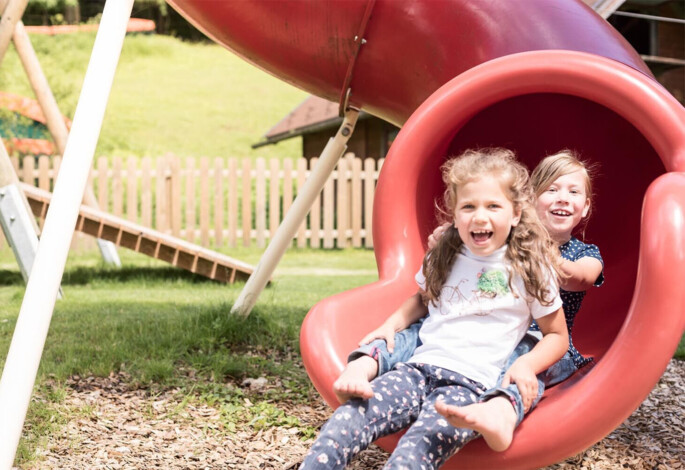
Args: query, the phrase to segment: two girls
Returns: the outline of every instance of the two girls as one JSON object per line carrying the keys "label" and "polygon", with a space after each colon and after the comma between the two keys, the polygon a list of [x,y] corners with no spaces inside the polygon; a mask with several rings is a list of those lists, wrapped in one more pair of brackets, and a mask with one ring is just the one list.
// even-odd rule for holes
{"label": "two girls", "polygon": [[[512,152],[503,148],[466,152],[444,164],[445,204],[453,223],[427,255],[416,277],[419,292],[406,300],[392,316],[403,328],[426,316],[419,333],[421,343],[408,360],[369,383],[370,393],[361,398],[352,390],[352,399],[339,407],[323,429],[300,468],[342,468],[358,453],[378,438],[408,428],[386,465],[392,468],[437,468],[480,432],[491,447],[502,450],[508,446],[515,427],[522,418],[522,409],[514,407],[516,396],[505,387],[498,386],[500,371],[516,346],[524,336],[532,319],[536,320],[543,338],[508,370],[511,380],[517,382],[542,372],[564,355],[568,348],[568,337],[556,281],[560,267],[556,261],[555,249],[535,211],[532,191],[526,169],[516,161]],[[479,403],[484,396],[492,396],[491,400]]]}
{"label": "two girls", "polygon": [[[573,236],[574,230],[589,217],[591,211],[592,189],[591,170],[570,151],[566,150],[544,159],[532,173],[531,180],[535,193],[537,213],[551,237],[558,244],[561,264],[560,292],[569,336],[572,330],[575,318],[587,289],[603,283],[603,262],[596,245],[585,244]],[[369,380],[379,374],[385,373],[397,362],[407,361],[420,341],[418,333],[421,323],[415,323],[405,330],[408,325],[397,317],[391,317],[383,325],[366,336],[362,341],[363,346],[351,355],[352,360],[334,386],[339,398],[344,401],[351,396],[367,397],[370,392]],[[536,404],[545,388],[563,381],[590,361],[579,353],[571,341],[564,358],[536,377],[518,375],[514,380],[509,368],[536,344],[540,330],[534,323],[529,333],[519,344],[502,371],[501,386],[507,387],[515,398],[516,406],[526,411]],[[473,423],[477,416],[471,415],[464,418],[464,410],[446,406],[440,410],[453,424],[460,425],[468,418]],[[429,247],[435,244],[447,226],[440,226],[429,239]]]}

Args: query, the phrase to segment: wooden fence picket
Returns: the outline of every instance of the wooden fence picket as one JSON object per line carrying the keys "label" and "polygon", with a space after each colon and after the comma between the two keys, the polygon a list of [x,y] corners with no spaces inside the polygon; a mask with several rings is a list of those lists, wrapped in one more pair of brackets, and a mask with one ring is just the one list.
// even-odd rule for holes
{"label": "wooden fence picket", "polygon": [[376,162],[371,158],[366,158],[364,161],[364,209],[365,247],[369,248],[373,247],[372,220],[374,195],[375,191],[375,170]]}
{"label": "wooden fence picket", "polygon": [[323,247],[329,249],[334,248],[334,193],[335,179],[330,177],[324,185],[323,194]]}
{"label": "wooden fence picket", "polygon": [[155,229],[161,232],[165,232],[168,226],[167,221],[166,206],[164,186],[164,179],[165,167],[163,158],[158,158],[156,161],[155,186],[155,199],[154,203],[155,211]]}
{"label": "wooden fence picket", "polygon": [[352,164],[350,189],[352,198],[351,203],[351,217],[352,227],[351,225],[352,234],[351,238],[353,247],[358,248],[362,246],[362,203],[363,199],[362,194],[362,168],[361,159],[351,158],[351,164]]}
{"label": "wooden fence picket", "polygon": [[269,238],[272,240],[278,227],[281,219],[280,210],[280,203],[281,193],[279,189],[280,177],[279,173],[280,169],[279,161],[273,157],[269,163]]}
{"label": "wooden fence picket", "polygon": [[[179,157],[170,154],[154,159],[147,157],[139,158],[99,157],[89,179],[95,188],[100,209],[131,221],[192,242],[197,241],[203,246],[218,248],[256,243],[262,249],[272,239],[319,158],[291,160],[257,158],[253,163],[250,159],[224,158],[185,158],[183,165]],[[372,213],[376,181],[384,160],[360,159],[349,153],[342,158],[313,203],[307,216],[298,228],[293,245],[301,248],[372,247]],[[21,180],[49,191],[53,188],[61,161],[58,157],[42,156],[38,159],[29,156],[11,159]]]}
{"label": "wooden fence picket", "polygon": [[42,155],[44,156],[40,156],[38,163],[38,188],[48,191],[50,190],[50,183],[49,166],[50,164],[48,156]]}
{"label": "wooden fence picket", "polygon": [[238,204],[237,189],[238,171],[237,160],[234,158],[229,158],[228,163],[228,245],[234,248],[237,244],[237,232],[238,210]]}
{"label": "wooden fence picket", "polygon": [[337,167],[336,190],[336,210],[334,217],[337,221],[337,235],[336,239],[338,248],[344,248],[347,244],[347,239],[346,234],[348,223],[348,204],[347,171],[347,166],[348,160],[345,158],[340,159]]}
{"label": "wooden fence picket", "polygon": [[107,212],[109,208],[109,191],[108,168],[108,161],[106,157],[103,156],[98,158],[97,165],[97,171],[98,191],[97,196],[99,208]]}
{"label": "wooden fence picket", "polygon": [[127,219],[135,223],[138,223],[138,202],[139,198],[138,196],[137,159],[130,156],[127,162],[126,179],[126,211]]}
{"label": "wooden fence picket", "polygon": [[53,182],[52,186],[54,187],[54,183],[57,179],[62,161],[62,157],[60,156],[55,156],[53,157],[52,158],[52,167],[51,171],[50,176]]}
{"label": "wooden fence picket", "polygon": [[209,182],[210,178],[209,173],[209,159],[203,156],[200,160],[200,238],[202,246],[209,246],[210,206],[210,201],[209,190],[210,192]]}
{"label": "wooden fence picket", "polygon": [[151,184],[152,172],[152,163],[150,157],[144,157],[141,161],[141,221],[142,225],[149,227],[153,226],[152,210],[153,206],[153,196]]}
{"label": "wooden fence picket", "polygon": [[22,181],[31,185],[35,185],[35,160],[33,156],[25,156],[23,159],[23,170],[21,178]]}
{"label": "wooden fence picket", "polygon": [[117,158],[113,162],[111,182],[112,188],[112,214],[118,217],[122,217],[123,213],[123,167],[121,159]]}
{"label": "wooden fence picket", "polygon": [[285,159],[283,162],[283,180],[282,199],[282,205],[283,219],[289,210],[292,203],[293,197],[293,163],[291,159]]}
{"label": "wooden fence picket", "polygon": [[[297,193],[299,193],[305,181],[307,172],[307,161],[304,159],[297,159]],[[302,248],[306,247],[307,239],[307,217],[305,217],[298,230],[297,235],[297,247]],[[309,218],[311,222],[311,209],[310,211]]]}
{"label": "wooden fence picket", "polygon": [[224,179],[223,170],[223,159],[217,157],[215,160],[214,195],[214,242],[215,246],[219,247],[223,246],[224,208],[223,183]]}
{"label": "wooden fence picket", "polygon": [[244,159],[242,167],[242,234],[243,246],[250,247],[251,237],[252,216],[251,201],[252,188],[251,181],[251,161],[248,159]]}
{"label": "wooden fence picket", "polygon": [[187,158],[185,162],[185,192],[184,196],[185,212],[184,227],[182,233],[184,234],[184,238],[190,242],[193,242],[195,238],[196,216],[196,210],[195,206],[196,202],[195,191],[195,158]]}
{"label": "wooden fence picket", "polygon": [[255,219],[256,236],[257,246],[261,248],[266,246],[265,238],[266,222],[266,170],[265,160],[262,158],[257,158],[256,163],[256,182]]}
{"label": "wooden fence picket", "polygon": [[[314,202],[310,210],[310,247],[316,248],[320,247],[322,235],[321,226],[321,218],[322,196],[320,192],[316,197]],[[311,158],[309,164],[309,170],[308,176],[318,163],[318,158]]]}

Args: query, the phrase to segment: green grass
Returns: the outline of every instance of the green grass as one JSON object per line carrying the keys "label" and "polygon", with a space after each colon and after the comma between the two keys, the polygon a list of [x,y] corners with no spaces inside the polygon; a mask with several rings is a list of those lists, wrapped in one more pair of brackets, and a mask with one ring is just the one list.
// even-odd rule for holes
{"label": "green grass", "polygon": [[[293,158],[301,155],[301,141],[297,139],[253,150],[250,145],[254,143],[294,107],[306,98],[307,94],[261,71],[214,43],[190,43],[168,36],[146,35],[128,35],[125,40],[95,156],[159,156],[169,152],[181,156]],[[95,36],[93,32],[54,36],[31,35],[32,42],[61,111],[69,117],[73,117]],[[34,96],[14,49],[10,48],[0,70],[0,89],[30,97]]]}
{"label": "green grass", "polygon": [[[130,386],[156,391],[175,386],[184,392],[185,400],[181,407],[193,402],[208,403],[220,410],[223,428],[230,432],[246,426],[255,430],[270,426],[299,426],[297,420],[278,408],[278,399],[286,396],[290,402],[312,400],[313,389],[299,359],[299,328],[306,313],[317,301],[341,291],[372,282],[377,278],[373,253],[369,250],[290,250],[283,259],[271,285],[267,288],[249,318],[237,318],[227,314],[244,284],[226,285],[210,281],[137,254],[121,250],[123,269],[103,267],[97,254],[71,255],[61,284],[66,297],[56,303],[35,386],[41,399],[32,401],[17,454],[17,463],[23,465],[37,460],[48,436],[59,431],[75,412],[60,405],[66,394],[65,380],[74,375],[107,377],[112,372],[124,371],[130,378]],[[9,249],[5,245],[0,254],[0,368],[4,362],[23,297],[24,285]],[[284,384],[282,389],[256,394],[237,387],[245,377],[261,377]],[[241,259],[255,263],[261,254],[257,248],[238,250]],[[315,428],[301,427],[302,438],[313,437]],[[245,407],[246,396],[254,405]],[[323,273],[317,268],[324,266],[330,271]]]}
{"label": "green grass", "polygon": [[[286,272],[297,267],[291,275],[278,275],[262,295],[252,315],[244,319],[227,315],[244,284],[224,286],[121,250],[125,267],[120,270],[103,267],[94,255],[70,257],[62,282],[65,298],[56,304],[41,366],[40,377],[48,373],[56,380],[63,380],[73,374],[106,376],[111,371],[125,370],[140,384],[167,384],[179,379],[178,365],[182,364],[216,380],[237,379],[262,373],[279,374],[281,366],[262,359],[259,353],[265,351],[298,352],[299,326],[309,308],[321,298],[376,280],[372,251],[348,250],[324,253],[312,250],[294,250],[286,255],[279,269]],[[6,352],[23,296],[24,286],[5,248],[5,261],[0,266],[0,348]],[[336,267],[344,273],[310,271],[318,266]],[[252,249],[252,255],[242,258],[254,261],[260,253]],[[257,354],[248,358],[243,354],[247,349]]]}
{"label": "green grass", "polygon": [[[246,319],[231,317],[228,313],[244,284],[227,286],[168,267],[163,263],[120,249],[124,268],[114,269],[104,266],[96,254],[72,254],[68,261],[62,284],[66,298],[57,302],[36,382],[37,393],[42,398],[32,400],[17,455],[17,463],[23,465],[40,460],[40,450],[47,445],[47,436],[59,432],[77,413],[88,414],[88,409],[74,410],[62,405],[67,392],[66,380],[73,375],[106,377],[112,372],[124,371],[132,387],[142,387],[153,393],[171,387],[180,389],[184,397],[178,412],[193,402],[207,403],[220,411],[222,430],[232,432],[248,427],[254,430],[275,426],[298,426],[302,438],[314,437],[316,429],[304,426],[277,406],[281,399],[304,402],[312,399],[313,389],[300,363],[298,337],[302,319],[313,304],[325,297],[374,281],[377,276],[372,252],[368,250],[302,250],[292,249],[281,261],[271,284],[262,295],[252,314]],[[0,251],[0,364],[4,361],[23,296],[24,285],[8,247]],[[283,389],[254,393],[238,386],[244,378],[260,376],[282,383]],[[230,254],[253,264],[259,259],[260,251],[255,248],[238,248]],[[675,356],[685,360],[685,338]],[[244,405],[247,398],[253,406]]]}

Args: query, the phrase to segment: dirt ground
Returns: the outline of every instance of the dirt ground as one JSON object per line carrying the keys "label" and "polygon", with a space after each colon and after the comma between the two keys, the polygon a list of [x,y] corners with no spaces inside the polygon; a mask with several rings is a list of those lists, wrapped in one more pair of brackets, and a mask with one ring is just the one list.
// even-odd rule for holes
{"label": "dirt ground", "polygon": [[[170,390],[154,395],[145,390],[130,390],[119,375],[106,378],[75,378],[69,382],[67,397],[59,406],[66,416],[73,416],[61,432],[50,437],[44,447],[39,450],[39,460],[25,469],[292,469],[296,468],[310,445],[312,440],[303,440],[298,427],[273,427],[257,431],[249,430],[226,432],[220,420],[220,411],[212,406],[188,404],[178,390]],[[581,454],[548,468],[556,470],[584,469],[588,470],[639,469],[661,470],[670,469],[685,469],[685,361],[673,360],[652,393],[628,420],[606,438]],[[317,398],[308,404],[274,403],[288,415],[298,417],[303,426],[319,427],[330,414],[330,410],[321,399]],[[388,455],[380,449],[374,446],[363,453],[350,468],[357,470],[379,470]]]}

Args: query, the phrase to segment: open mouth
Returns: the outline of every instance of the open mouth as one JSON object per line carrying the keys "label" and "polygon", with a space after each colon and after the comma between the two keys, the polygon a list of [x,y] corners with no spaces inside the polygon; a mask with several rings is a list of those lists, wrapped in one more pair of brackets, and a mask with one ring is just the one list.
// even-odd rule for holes
{"label": "open mouth", "polygon": [[563,210],[552,210],[551,213],[556,216],[564,217],[568,217],[572,215],[569,211]]}
{"label": "open mouth", "polygon": [[478,231],[472,231],[471,234],[472,238],[476,244],[481,244],[486,242],[492,237],[493,233],[492,231],[480,230]]}

